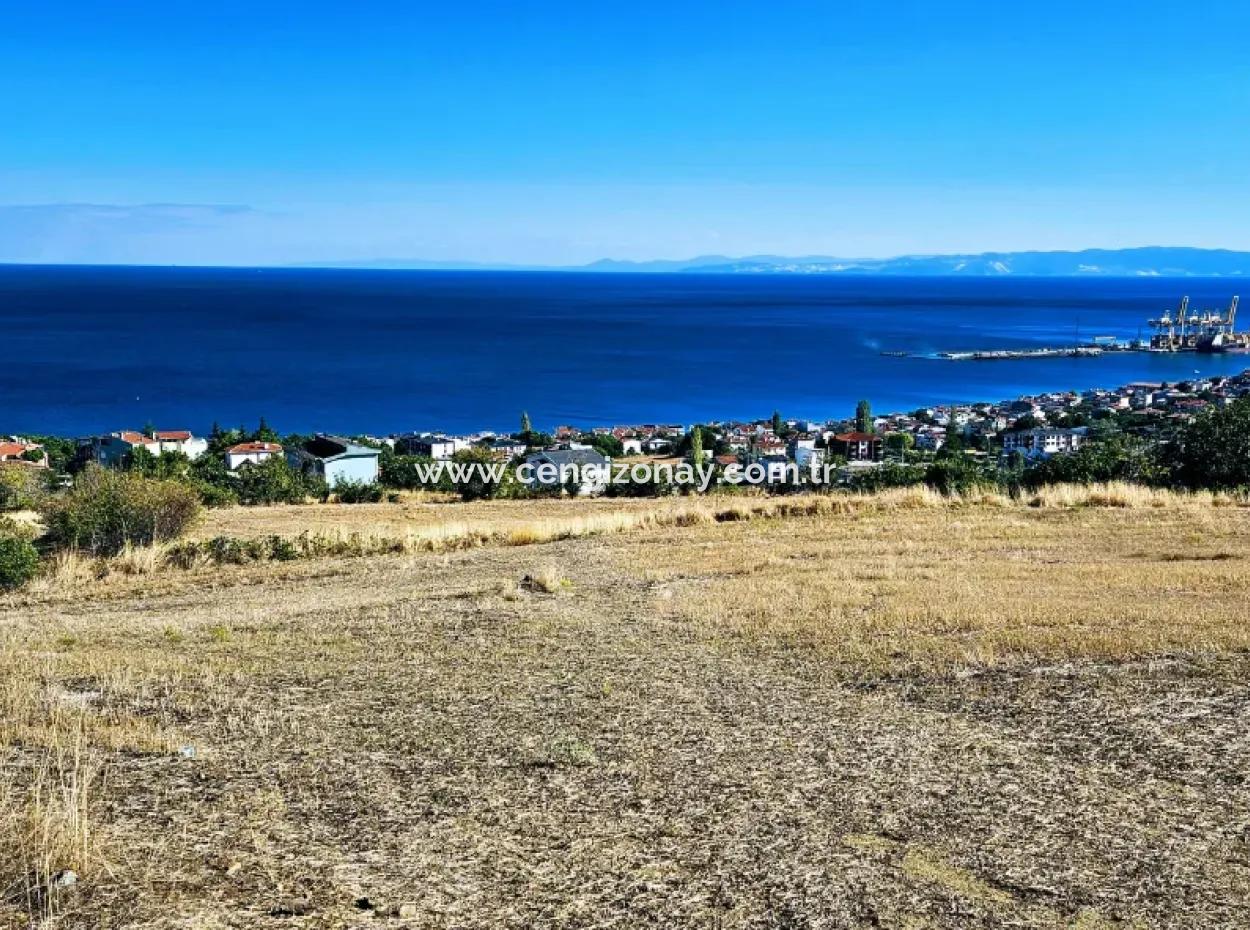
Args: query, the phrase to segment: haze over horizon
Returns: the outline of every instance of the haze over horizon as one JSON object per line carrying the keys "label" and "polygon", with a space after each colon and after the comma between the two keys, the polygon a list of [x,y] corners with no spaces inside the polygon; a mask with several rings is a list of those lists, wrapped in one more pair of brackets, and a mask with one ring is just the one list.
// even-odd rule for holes
{"label": "haze over horizon", "polygon": [[1245,4],[954,4],[788,3],[746,11],[708,2],[633,5],[628,11],[559,2],[528,11],[500,3],[453,9],[427,4],[371,4],[365,12],[323,2],[186,6],[142,2],[121,6],[77,3],[72,16],[49,8],[14,8],[0,14],[0,114],[15,131],[0,138],[0,262],[275,265],[393,260],[575,266],[605,258],[641,261],[712,254],[856,257],[1126,247],[1159,243],[1250,250],[1244,205],[1250,201],[1249,63],[1227,46],[1250,25]]}

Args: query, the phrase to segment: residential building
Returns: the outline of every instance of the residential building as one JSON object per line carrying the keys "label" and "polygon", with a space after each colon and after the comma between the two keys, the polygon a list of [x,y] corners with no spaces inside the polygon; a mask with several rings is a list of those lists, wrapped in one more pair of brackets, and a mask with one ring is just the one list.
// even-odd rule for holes
{"label": "residential building", "polygon": [[161,453],[159,441],[140,432],[129,430],[122,430],[103,436],[95,437],[91,440],[92,450],[92,458],[99,464],[106,467],[123,467],[128,463],[134,450],[142,448],[155,456]]}
{"label": "residential building", "polygon": [[564,487],[571,481],[576,480],[576,489],[574,493],[578,496],[589,496],[601,493],[606,489],[609,477],[608,470],[609,460],[595,449],[551,449],[532,453],[526,457],[525,464],[530,467],[527,482],[532,487]]}
{"label": "residential building", "polygon": [[396,442],[396,451],[402,454],[415,455],[441,460],[451,459],[456,452],[468,447],[470,443],[466,440],[434,434],[412,434],[398,438]]}
{"label": "residential building", "polygon": [[230,447],[226,451],[226,465],[228,470],[233,471],[245,463],[260,464],[275,456],[283,453],[283,447],[280,443],[253,441],[240,443]]}
{"label": "residential building", "polygon": [[322,477],[331,488],[343,483],[361,482],[374,484],[379,478],[379,450],[352,442],[342,437],[319,435],[286,453],[292,468]]}
{"label": "residential building", "polygon": [[1006,456],[1017,451],[1029,457],[1047,457],[1051,455],[1077,451],[1086,440],[1088,432],[1086,427],[1068,428],[1037,428],[1020,431],[1009,431],[1002,434],[1003,451]]}
{"label": "residential building", "polygon": [[34,443],[29,443],[17,437],[12,437],[7,440],[0,440],[0,463],[17,463],[33,467],[44,468],[48,467],[48,455],[41,445]]}
{"label": "residential building", "polygon": [[495,439],[489,444],[488,448],[497,455],[510,459],[516,456],[524,454],[527,448],[526,443],[513,439],[504,437]]}
{"label": "residential building", "polygon": [[189,430],[158,430],[153,433],[153,437],[156,441],[158,450],[156,454],[162,454],[168,452],[178,452],[193,460],[197,458],[207,450],[208,444],[206,439],[195,437]]}
{"label": "residential building", "polygon": [[830,451],[835,455],[843,456],[848,462],[869,461],[880,461],[882,457],[882,439],[881,435],[853,431],[844,433],[835,434],[830,441]]}

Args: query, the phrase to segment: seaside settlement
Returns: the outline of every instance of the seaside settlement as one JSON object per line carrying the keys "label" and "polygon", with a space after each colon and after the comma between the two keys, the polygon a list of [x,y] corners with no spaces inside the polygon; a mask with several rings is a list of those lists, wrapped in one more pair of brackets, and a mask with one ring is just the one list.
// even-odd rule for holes
{"label": "seaside settlement", "polygon": [[[388,460],[450,462],[454,460],[555,466],[553,470],[528,469],[530,487],[579,494],[603,493],[604,483],[564,484],[552,476],[563,466],[605,465],[610,462],[695,461],[724,469],[734,466],[791,464],[804,471],[832,465],[840,484],[852,486],[875,470],[929,460],[954,442],[965,457],[998,467],[1032,463],[1078,452],[1098,432],[1100,420],[1113,422],[1121,432],[1147,439],[1164,437],[1205,410],[1250,395],[1250,369],[1237,376],[1201,378],[1176,383],[1134,382],[1118,388],[1047,392],[994,403],[950,404],[875,416],[864,401],[851,419],[822,422],[781,417],[700,424],[643,424],[587,427],[560,425],[550,433],[535,432],[524,414],[519,432],[509,435],[487,431],[459,435],[419,432],[384,437],[323,435],[279,437],[263,425],[257,433],[215,431],[211,437],[197,437],[189,430],[122,430],[73,441],[72,453],[58,470],[73,473],[90,461],[109,469],[158,462],[167,457],[209,466],[235,479],[274,461],[332,491],[374,485],[384,478]],[[15,465],[34,470],[55,468],[42,441],[14,436],[0,439],[0,466]]]}

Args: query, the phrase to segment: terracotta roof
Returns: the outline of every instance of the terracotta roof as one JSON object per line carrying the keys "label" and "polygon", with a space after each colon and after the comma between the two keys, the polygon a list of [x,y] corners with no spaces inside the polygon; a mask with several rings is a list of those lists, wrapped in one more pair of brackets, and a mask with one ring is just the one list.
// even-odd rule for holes
{"label": "terracotta roof", "polygon": [[834,439],[843,442],[863,442],[880,441],[881,437],[877,435],[860,432],[848,432],[850,433],[835,434]]}
{"label": "terracotta roof", "polygon": [[0,443],[0,457],[20,456],[29,449],[40,449],[41,447],[37,445],[29,445],[24,443],[4,441]]}
{"label": "terracotta roof", "polygon": [[156,440],[136,431],[126,430],[122,430],[117,434],[120,439],[132,445],[146,445],[155,444]]}
{"label": "terracotta roof", "polygon": [[267,452],[277,452],[281,451],[283,447],[278,443],[266,442],[245,442],[234,445],[227,450],[228,453],[235,454]]}
{"label": "terracotta roof", "polygon": [[192,432],[185,430],[171,430],[169,431],[156,431],[155,436],[158,440],[175,441],[188,440],[192,438]]}

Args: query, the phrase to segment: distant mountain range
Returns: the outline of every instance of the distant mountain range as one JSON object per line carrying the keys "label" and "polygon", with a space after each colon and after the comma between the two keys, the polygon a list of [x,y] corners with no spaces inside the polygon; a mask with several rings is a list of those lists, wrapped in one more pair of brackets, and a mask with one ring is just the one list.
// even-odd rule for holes
{"label": "distant mountain range", "polygon": [[819,274],[1008,276],[1250,276],[1250,252],[1180,247],[1143,247],[1111,250],[997,252],[943,255],[909,255],[883,259],[758,255],[737,258],[712,254],[683,260],[626,261],[605,259],[581,266],[506,265],[485,263],[384,259],[370,261],[305,263],[302,267],[450,270],[526,270],[627,273],[775,274]]}

